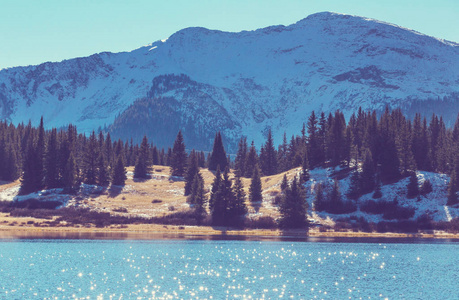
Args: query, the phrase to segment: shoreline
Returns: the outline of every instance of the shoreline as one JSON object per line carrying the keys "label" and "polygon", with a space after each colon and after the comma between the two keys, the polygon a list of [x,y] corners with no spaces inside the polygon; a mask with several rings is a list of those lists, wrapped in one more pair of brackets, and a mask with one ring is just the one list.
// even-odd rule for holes
{"label": "shoreline", "polygon": [[349,240],[367,242],[373,240],[378,241],[385,240],[390,242],[429,241],[442,241],[459,242],[459,234],[442,232],[422,233],[381,233],[353,232],[349,231],[343,232],[328,231],[323,233],[315,228],[308,231],[302,230],[288,230],[284,231],[267,229],[239,229],[201,226],[186,226],[151,224],[138,224],[125,227],[115,226],[109,228],[83,227],[28,227],[0,225],[0,242],[13,239],[79,239],[102,240],[175,240],[179,239],[186,240],[243,240],[266,241],[344,241]]}

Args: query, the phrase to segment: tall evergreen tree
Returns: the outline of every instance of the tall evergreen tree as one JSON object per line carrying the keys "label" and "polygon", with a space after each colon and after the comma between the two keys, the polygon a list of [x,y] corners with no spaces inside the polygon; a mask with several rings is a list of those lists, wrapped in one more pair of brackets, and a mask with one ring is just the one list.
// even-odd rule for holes
{"label": "tall evergreen tree", "polygon": [[98,143],[96,139],[95,132],[93,131],[90,136],[88,141],[87,141],[84,153],[84,158],[83,162],[84,164],[83,169],[84,183],[94,185],[97,183],[97,160],[99,155]]}
{"label": "tall evergreen tree", "polygon": [[60,180],[59,175],[59,167],[58,162],[59,162],[57,134],[57,130],[52,128],[49,138],[45,156],[45,186],[48,188],[55,188],[59,187]]}
{"label": "tall evergreen tree", "polygon": [[253,174],[251,180],[251,184],[249,189],[250,195],[250,199],[251,203],[259,202],[262,201],[262,186],[259,169],[257,165],[256,165],[254,169]]}
{"label": "tall evergreen tree", "polygon": [[456,157],[456,158],[454,167],[450,177],[450,183],[449,181],[447,192],[448,190],[447,199],[447,205],[451,206],[452,205],[459,203],[459,199],[457,195],[457,193],[459,190],[459,156]]}
{"label": "tall evergreen tree", "polygon": [[100,151],[99,156],[97,162],[97,184],[100,186],[106,186],[108,185],[110,180],[109,175],[109,173],[107,164],[104,153]]}
{"label": "tall evergreen tree", "polygon": [[279,224],[281,228],[302,228],[308,225],[306,217],[306,197],[304,191],[301,187],[301,185],[295,176],[290,186],[286,190],[283,199],[280,204],[279,209],[281,216],[280,222]]}
{"label": "tall evergreen tree", "polygon": [[361,193],[361,178],[360,173],[357,168],[351,172],[349,189],[347,195],[350,199],[356,200],[360,197]]}
{"label": "tall evergreen tree", "polygon": [[414,156],[412,150],[411,123],[406,121],[402,115],[402,119],[400,123],[397,127],[399,128],[396,141],[398,155],[400,163],[400,167],[402,174],[406,174],[410,171],[414,171],[416,169],[415,164]]}
{"label": "tall evergreen tree", "polygon": [[195,178],[196,174],[200,173],[199,172],[198,160],[197,153],[193,150],[190,154],[188,162],[188,167],[186,171],[185,178],[185,182],[184,195],[186,196],[190,194],[192,190],[193,182]]}
{"label": "tall evergreen tree", "polygon": [[382,197],[381,184],[382,186],[381,180],[380,180],[378,175],[376,176],[375,185],[375,190],[371,198],[378,199]]}
{"label": "tall evergreen tree", "polygon": [[233,193],[231,180],[229,178],[229,170],[230,169],[226,168],[222,178],[215,194],[215,200],[214,200],[211,212],[212,214],[212,220],[213,224],[218,225],[228,225],[232,223],[232,216],[229,209],[231,204],[234,200],[234,195]]}
{"label": "tall evergreen tree", "polygon": [[255,168],[257,166],[258,162],[258,158],[254,144],[254,143],[252,140],[251,146],[248,153],[246,161],[245,168],[244,176],[248,178],[252,176]]}
{"label": "tall evergreen tree", "polygon": [[346,142],[345,127],[346,129],[344,116],[341,112],[337,111],[334,116],[329,132],[329,137],[328,148],[331,161],[330,162],[332,166],[336,166],[342,162],[346,157],[347,150],[346,147],[347,143]]}
{"label": "tall evergreen tree", "polygon": [[214,209],[215,204],[220,196],[220,185],[222,180],[221,175],[220,167],[218,166],[216,171],[214,180],[211,187],[211,193],[209,201],[209,207],[210,211],[213,211]]}
{"label": "tall evergreen tree", "polygon": [[206,214],[205,205],[207,201],[205,194],[204,187],[204,181],[200,173],[196,173],[192,183],[192,187],[191,192],[189,198],[189,202],[193,204],[194,205],[195,215],[196,220],[198,224],[199,225],[200,225],[205,214]]}
{"label": "tall evergreen tree", "polygon": [[233,220],[232,224],[238,224],[240,220],[241,217],[247,213],[247,208],[245,202],[246,195],[244,191],[244,187],[243,185],[240,177],[236,177],[235,182],[233,186],[233,196],[232,200],[229,205],[229,213],[231,217]]}
{"label": "tall evergreen tree", "polygon": [[289,187],[287,178],[286,174],[284,174],[283,179],[281,183],[281,191],[284,192],[285,192],[285,191],[288,187],[288,185]]}
{"label": "tall evergreen tree", "polygon": [[248,149],[247,148],[247,139],[246,137],[242,137],[239,142],[238,145],[238,149],[237,154],[235,160],[235,172],[237,176],[242,177],[244,176]]}
{"label": "tall evergreen tree", "polygon": [[209,161],[209,170],[215,171],[216,170],[219,165],[221,169],[225,169],[228,163],[227,159],[226,152],[223,145],[222,138],[220,132],[217,132],[214,141],[212,153],[211,153]]}
{"label": "tall evergreen tree", "polygon": [[65,190],[71,192],[75,190],[78,184],[79,180],[79,173],[77,165],[72,151],[65,162],[65,165],[63,169],[62,176],[62,184]]}
{"label": "tall evergreen tree", "polygon": [[376,171],[374,166],[374,162],[370,151],[365,151],[364,157],[364,161],[362,167],[362,172],[360,176],[360,190],[361,194],[364,194],[369,193],[373,191],[375,186],[375,177]]}
{"label": "tall evergreen tree", "polygon": [[319,182],[315,186],[315,193],[314,206],[314,210],[319,212],[324,210],[325,209],[325,205],[324,192],[323,184]]}
{"label": "tall evergreen tree", "polygon": [[417,197],[419,194],[419,189],[418,182],[416,174],[417,173],[413,171],[410,173],[410,177],[409,182],[407,186],[407,198],[411,199]]}
{"label": "tall evergreen tree", "polygon": [[37,190],[42,190],[44,187],[44,178],[45,174],[44,167],[44,157],[46,149],[46,140],[44,126],[43,121],[43,117],[41,117],[40,124],[38,128],[38,137],[35,149],[37,158],[36,166],[37,176],[37,181],[36,182],[37,186]]}
{"label": "tall evergreen tree", "polygon": [[271,129],[270,129],[268,133],[268,135],[266,143],[263,148],[264,152],[260,157],[261,164],[262,166],[262,170],[264,175],[269,176],[277,173],[277,154],[274,145]]}
{"label": "tall evergreen tree", "polygon": [[307,126],[308,140],[309,150],[308,154],[309,156],[308,160],[311,166],[316,166],[320,163],[321,157],[320,151],[321,145],[320,143],[321,141],[318,134],[318,130],[317,125],[318,121],[314,111],[312,111],[312,112],[308,119]]}
{"label": "tall evergreen tree", "polygon": [[28,194],[40,190],[42,178],[39,170],[38,163],[39,158],[35,146],[33,142],[33,135],[29,139],[27,148],[24,159],[23,168],[23,174],[21,179],[21,183],[20,194]]}
{"label": "tall evergreen tree", "polygon": [[182,133],[179,131],[175,140],[172,151],[171,164],[171,175],[174,176],[184,176],[186,168],[187,160],[187,155],[185,150],[185,146]]}
{"label": "tall evergreen tree", "polygon": [[149,146],[148,141],[146,136],[144,136],[139,150],[138,153],[134,171],[134,178],[149,178],[149,175],[151,168],[149,153]]}
{"label": "tall evergreen tree", "polygon": [[20,170],[16,151],[17,152],[11,144],[10,144],[6,147],[5,156],[5,160],[3,164],[4,168],[4,170],[3,179],[7,181],[14,181],[18,179],[20,175]]}
{"label": "tall evergreen tree", "polygon": [[309,165],[308,155],[308,151],[305,149],[303,160],[301,178],[301,182],[304,183],[308,182],[310,180]]}
{"label": "tall evergreen tree", "polygon": [[121,186],[125,185],[125,182],[127,178],[126,174],[126,170],[121,153],[117,158],[116,161],[114,168],[113,167],[112,185],[117,185]]}

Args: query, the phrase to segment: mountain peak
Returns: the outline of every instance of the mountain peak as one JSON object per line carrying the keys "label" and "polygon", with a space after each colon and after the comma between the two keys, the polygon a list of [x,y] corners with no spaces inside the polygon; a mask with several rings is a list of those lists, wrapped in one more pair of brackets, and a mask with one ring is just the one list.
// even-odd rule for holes
{"label": "mountain peak", "polygon": [[[261,144],[270,128],[278,139],[284,131],[289,135],[295,133],[312,110],[327,113],[338,109],[348,116],[357,108],[372,109],[401,106],[409,108],[413,101],[449,98],[459,99],[459,46],[449,43],[391,24],[368,18],[331,12],[319,12],[289,26],[279,25],[243,32],[227,32],[197,27],[189,27],[176,32],[166,41],[159,41],[131,52],[103,54],[46,65],[0,71],[0,118],[16,123],[27,122],[29,118],[36,124],[43,115],[48,126],[61,127],[70,122],[86,133],[101,126],[113,124],[116,117],[126,112],[124,120],[134,120],[130,128],[142,136],[152,128],[164,128],[163,132],[158,131],[148,137],[165,147],[169,142],[162,137],[173,137],[180,128],[190,136],[195,136],[194,145],[211,145],[215,131],[222,131],[228,140],[236,143],[241,134],[250,137]],[[457,118],[457,102],[450,101],[452,108],[441,108],[455,115],[449,119]],[[130,130],[119,127],[118,137],[123,137],[121,131],[132,136]],[[143,129],[136,125],[149,124]],[[128,110],[132,104],[137,107]]]}

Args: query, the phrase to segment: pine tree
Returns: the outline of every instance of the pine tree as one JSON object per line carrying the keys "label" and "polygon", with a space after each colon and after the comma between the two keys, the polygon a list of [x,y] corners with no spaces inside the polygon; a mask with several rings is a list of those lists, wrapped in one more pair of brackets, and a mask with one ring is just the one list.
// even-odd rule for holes
{"label": "pine tree", "polygon": [[213,211],[214,209],[215,204],[220,196],[220,184],[222,180],[221,175],[220,169],[221,168],[217,167],[214,180],[211,187],[211,195],[209,201],[209,207],[210,211]]}
{"label": "pine tree", "polygon": [[396,142],[401,171],[403,175],[410,171],[415,170],[415,163],[414,156],[412,150],[411,123],[406,121],[404,117],[402,116],[401,124],[398,127],[398,131]]}
{"label": "pine tree", "polygon": [[115,166],[114,165],[112,180],[112,185],[116,185],[121,186],[125,185],[125,182],[127,178],[126,173],[126,169],[123,160],[122,155],[118,155]]}
{"label": "pine tree", "polygon": [[59,187],[59,183],[60,179],[59,177],[58,154],[57,129],[53,129],[50,134],[46,151],[45,158],[45,186],[50,189]]}
{"label": "pine tree", "polygon": [[412,171],[410,174],[410,177],[409,182],[407,186],[407,198],[411,199],[417,197],[419,194],[418,180],[417,179],[416,172]]}
{"label": "pine tree", "polygon": [[239,142],[238,145],[238,149],[237,154],[235,160],[235,174],[238,176],[243,177],[245,173],[245,169],[247,156],[247,139],[246,137],[242,137]]}
{"label": "pine tree", "polygon": [[342,198],[339,185],[339,181],[335,179],[334,182],[332,189],[329,196],[329,207],[327,211],[331,213],[340,213],[341,208],[342,204]]}
{"label": "pine tree", "polygon": [[259,202],[262,201],[262,187],[259,169],[258,170],[258,166],[255,166],[251,180],[251,184],[249,189],[250,195],[250,199],[251,203]]}
{"label": "pine tree", "polygon": [[284,192],[285,192],[285,191],[288,187],[288,182],[286,174],[284,174],[283,179],[281,183],[281,191]]}
{"label": "pine tree", "polygon": [[278,146],[278,170],[279,172],[283,172],[289,169],[289,163],[287,159],[287,148],[288,150],[286,134],[285,131],[283,135],[283,140],[282,144]]}
{"label": "pine tree", "polygon": [[280,222],[279,224],[281,228],[302,228],[308,225],[306,217],[306,199],[304,191],[301,187],[301,185],[295,176],[290,186],[286,190],[283,199],[280,204],[279,209],[281,216]]}
{"label": "pine tree", "polygon": [[305,183],[309,181],[310,180],[309,165],[308,155],[308,151],[306,150],[304,154],[302,166],[301,181],[303,183]]}
{"label": "pine tree", "polygon": [[150,169],[151,169],[149,154],[149,148],[148,141],[146,136],[144,136],[139,150],[138,153],[134,171],[134,178],[139,178],[144,179],[149,178]]}
{"label": "pine tree", "polygon": [[449,181],[447,192],[448,190],[447,197],[447,201],[446,205],[451,206],[456,204],[459,203],[459,199],[457,195],[458,189],[457,185],[455,183],[456,176],[455,172],[454,172],[451,177],[450,182]]}
{"label": "pine tree", "polygon": [[399,161],[395,144],[394,140],[392,139],[387,132],[382,133],[381,144],[380,170],[381,178],[382,182],[387,183],[392,182],[396,180],[400,177],[399,165]]}
{"label": "pine tree", "polygon": [[425,195],[424,196],[432,192],[433,190],[432,184],[431,183],[429,179],[426,179],[421,186],[420,191],[419,191],[421,195]]}
{"label": "pine tree", "polygon": [[266,143],[262,149],[264,153],[260,157],[260,161],[262,166],[262,170],[264,175],[269,176],[277,173],[277,154],[274,145],[271,129],[270,129],[268,133],[268,135]]}
{"label": "pine tree", "polygon": [[336,166],[342,162],[346,157],[346,153],[348,152],[346,148],[346,143],[345,128],[346,128],[344,116],[341,112],[337,111],[332,119],[332,123],[330,127],[329,133],[329,137],[328,148],[331,161],[330,162],[332,166]]}
{"label": "pine tree", "polygon": [[369,151],[365,151],[364,158],[364,162],[362,166],[362,172],[360,178],[360,192],[361,194],[365,194],[369,193],[373,191],[375,186],[375,173],[376,173],[371,153]]}
{"label": "pine tree", "polygon": [[36,150],[32,140],[34,138],[30,136],[28,142],[23,165],[23,174],[21,179],[21,183],[20,194],[28,194],[39,190],[40,188],[41,175],[38,170],[37,165],[38,158]]}
{"label": "pine tree", "polygon": [[245,202],[246,194],[245,194],[243,185],[240,177],[236,177],[235,182],[233,188],[233,201],[230,203],[229,208],[229,212],[230,216],[234,219],[234,224],[240,223],[238,221],[241,217],[247,213],[247,208]]}
{"label": "pine tree", "polygon": [[196,174],[200,173],[199,172],[198,160],[197,153],[193,150],[190,154],[189,158],[188,167],[186,171],[185,178],[185,182],[184,195],[186,196],[190,194],[192,189],[193,182],[195,178]]}
{"label": "pine tree", "polygon": [[315,191],[314,208],[315,211],[324,211],[325,209],[324,197],[324,193],[323,184],[321,183],[317,183],[315,186]]}
{"label": "pine tree", "polygon": [[205,205],[207,201],[205,194],[204,187],[204,181],[200,173],[198,173],[200,172],[196,173],[192,183],[192,187],[191,192],[189,198],[189,202],[194,205],[195,217],[198,224],[199,226],[201,223],[203,218],[206,213],[205,209]]}
{"label": "pine tree", "polygon": [[106,186],[108,185],[110,180],[109,175],[109,173],[107,164],[104,153],[100,152],[97,162],[97,184],[100,186]]}
{"label": "pine tree", "polygon": [[43,121],[43,117],[41,117],[40,124],[38,128],[38,137],[35,149],[37,162],[36,160],[36,169],[37,175],[36,180],[37,190],[42,190],[44,187],[44,178],[45,174],[44,167],[44,157],[46,149],[45,131],[44,128]]}
{"label": "pine tree", "polygon": [[84,155],[84,159],[83,163],[84,163],[83,169],[84,183],[91,185],[95,185],[97,182],[97,160],[99,155],[98,143],[96,139],[95,132],[93,131],[90,136],[86,144]]}
{"label": "pine tree", "polygon": [[225,149],[224,148],[221,135],[220,132],[217,132],[214,141],[212,153],[211,153],[209,161],[209,170],[214,171],[216,170],[219,165],[221,169],[225,169],[228,163]]}
{"label": "pine tree", "polygon": [[257,166],[258,162],[258,158],[254,144],[253,140],[252,143],[248,153],[245,166],[245,170],[244,174],[247,178],[252,176],[255,168]]}
{"label": "pine tree", "polygon": [[379,176],[376,176],[375,185],[375,190],[371,198],[378,199],[382,197],[381,186],[382,184],[379,178]]}
{"label": "pine tree", "polygon": [[308,140],[309,151],[308,153],[309,157],[308,160],[311,166],[315,166],[319,164],[321,159],[320,156],[320,139],[318,135],[318,130],[317,125],[318,121],[314,111],[313,110],[310,116],[309,116],[307,124]]}
{"label": "pine tree", "polygon": [[457,195],[457,193],[459,190],[459,156],[456,157],[455,165],[450,177],[450,181],[448,185],[447,204],[449,206],[459,203],[459,199]]}
{"label": "pine tree", "polygon": [[179,131],[175,140],[172,151],[171,164],[171,175],[174,176],[184,176],[187,162],[187,155],[185,150],[185,146],[182,133]]}
{"label": "pine tree", "polygon": [[202,176],[198,170],[198,173],[195,173],[195,175],[191,183],[190,192],[188,195],[187,200],[188,203],[193,205],[196,203],[196,199],[197,193],[201,184],[204,185],[204,182]]}
{"label": "pine tree", "polygon": [[16,151],[10,143],[6,148],[5,157],[5,161],[3,165],[5,166],[4,172],[5,172],[3,179],[7,181],[14,181],[18,179],[20,175],[20,168],[19,168],[17,156]]}
{"label": "pine tree", "polygon": [[74,152],[70,152],[70,154],[67,159],[65,163],[65,167],[63,168],[62,177],[62,184],[65,190],[71,192],[77,187],[78,183],[78,170],[73,153]]}
{"label": "pine tree", "polygon": [[350,184],[349,189],[347,195],[350,199],[357,200],[361,195],[361,188],[360,190],[361,183],[361,179],[359,171],[356,169],[354,169],[351,174],[350,179]]}
{"label": "pine tree", "polygon": [[[229,178],[229,170],[230,169],[226,168],[222,178],[219,183],[216,193],[211,194],[215,197],[213,203],[211,211],[212,215],[212,220],[213,224],[218,225],[227,225],[232,223],[232,217],[229,210],[230,205],[234,200],[234,196],[232,188],[232,184]],[[212,188],[214,189],[214,185]]]}

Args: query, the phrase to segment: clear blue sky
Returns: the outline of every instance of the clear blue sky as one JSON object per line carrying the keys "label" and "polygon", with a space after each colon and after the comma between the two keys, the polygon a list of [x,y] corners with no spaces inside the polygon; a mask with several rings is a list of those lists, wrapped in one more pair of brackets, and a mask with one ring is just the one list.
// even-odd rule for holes
{"label": "clear blue sky", "polygon": [[199,26],[227,31],[251,30],[272,25],[289,25],[315,12],[330,11],[363,16],[393,23],[436,37],[459,42],[459,0],[292,0],[277,1],[273,0],[148,0],[28,0],[0,0],[0,68],[37,64],[47,61],[60,61],[64,59],[89,55],[104,51],[118,52],[131,50],[169,36],[182,28],[193,26]]}

